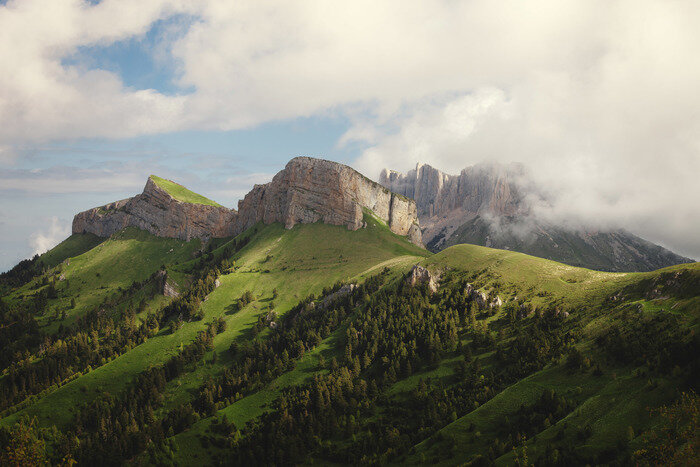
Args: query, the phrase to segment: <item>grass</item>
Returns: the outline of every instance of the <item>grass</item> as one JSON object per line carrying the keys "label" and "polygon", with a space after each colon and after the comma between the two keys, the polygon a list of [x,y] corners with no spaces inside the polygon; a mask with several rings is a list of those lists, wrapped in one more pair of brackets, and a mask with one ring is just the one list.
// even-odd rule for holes
{"label": "grass", "polygon": [[185,187],[170,180],[164,179],[155,175],[151,175],[150,179],[154,181],[157,185],[165,191],[176,200],[187,203],[207,205],[218,207],[223,207],[223,206],[205,197],[190,190]]}
{"label": "grass", "polygon": [[577,306],[588,304],[592,298],[598,300],[604,298],[613,291],[641,277],[644,273],[608,273],[570,266],[553,261],[516,252],[495,249],[474,245],[463,244],[450,247],[425,260],[424,264],[432,270],[451,271],[475,275],[479,287],[488,289],[499,283],[508,287],[495,287],[501,290],[510,289],[513,296],[530,301],[534,305],[540,305],[564,298],[569,306]]}
{"label": "grass", "polygon": [[[513,417],[521,405],[532,405],[540,396],[544,390],[551,389],[578,403],[577,407],[561,420],[537,434],[536,438],[526,441],[528,456],[532,459],[544,453],[544,448],[551,442],[568,438],[575,439],[580,431],[589,425],[592,429],[592,436],[583,442],[579,440],[573,442],[581,452],[593,454],[603,449],[615,446],[625,435],[627,427],[632,426],[637,433],[650,427],[655,421],[649,416],[647,407],[660,405],[669,402],[675,394],[675,381],[662,381],[654,389],[647,387],[645,378],[633,376],[631,371],[616,375],[608,372],[600,376],[566,370],[562,364],[555,364],[515,383],[478,408],[441,429],[438,434],[416,445],[413,454],[402,461],[408,464],[421,464],[428,460],[438,459],[445,450],[447,438],[454,440],[454,449],[448,458],[433,463],[441,465],[453,465],[462,464],[477,453],[486,453],[493,439],[502,436],[501,427],[505,417]],[[516,462],[513,453],[509,452],[496,459],[496,465],[512,465]]]}
{"label": "grass", "polygon": [[[128,228],[114,235],[88,251],[71,258],[68,264],[58,264],[57,269],[47,273],[55,279],[59,298],[50,300],[45,315],[36,317],[40,325],[47,328],[46,332],[54,332],[61,324],[70,325],[88,310],[102,303],[104,299],[131,285],[135,281],[142,281],[148,278],[161,267],[189,261],[201,246],[200,240],[196,239],[187,242],[176,239],[158,237],[134,228]],[[79,247],[97,240],[90,237],[82,238],[74,235],[46,254],[54,262],[65,255],[68,250],[80,251]],[[37,278],[9,295],[11,300],[23,300],[40,290],[41,278]],[[62,320],[56,319],[56,314],[66,311],[66,318]],[[71,307],[71,299],[75,299],[75,307]]]}
{"label": "grass", "polygon": [[[66,427],[80,406],[106,392],[118,394],[150,365],[161,365],[196,337],[212,320],[221,317],[228,323],[225,331],[214,338],[213,350],[179,377],[167,383],[164,406],[155,413],[158,417],[175,407],[192,401],[205,378],[218,376],[231,361],[227,351],[233,342],[252,338],[251,330],[259,315],[273,311],[281,317],[302,299],[338,282],[360,282],[388,267],[396,278],[418,262],[446,276],[455,275],[473,282],[481,291],[497,288],[506,300],[518,297],[536,305],[559,304],[588,310],[624,286],[659,273],[607,273],[572,267],[519,253],[470,245],[456,245],[433,255],[391,232],[384,223],[366,212],[367,227],[353,232],[343,227],[321,224],[301,224],[287,231],[281,224],[257,225],[235,239],[250,238],[249,242],[232,256],[235,266],[219,275],[220,285],[203,301],[204,320],[184,324],[174,335],[166,329],[120,356],[28,402],[20,411],[0,420],[0,426],[8,426],[24,415],[36,416],[42,426]],[[486,451],[493,436],[497,436],[504,417],[535,401],[545,389],[553,389],[578,403],[578,407],[565,418],[538,434],[538,442],[530,441],[531,459],[548,440],[576,435],[578,429],[591,424],[594,434],[580,449],[616,443],[620,434],[630,425],[637,431],[651,424],[645,408],[667,402],[672,396],[673,381],[667,380],[650,389],[644,378],[634,377],[631,369],[604,371],[602,376],[569,372],[560,364],[556,363],[506,388],[494,398],[440,430],[440,439],[455,439],[455,452],[448,464],[466,461],[472,453]],[[153,236],[137,229],[128,229],[106,240],[88,236],[72,236],[45,256],[51,277],[65,276],[57,284],[59,298],[50,302],[50,308],[62,308],[74,297],[77,305],[69,311],[64,324],[69,324],[84,312],[135,281],[143,281],[165,264],[170,279],[184,289],[191,279],[187,273],[202,245],[198,239],[190,242]],[[327,361],[338,352],[344,331],[342,327],[307,354],[291,369],[263,388],[218,411],[214,417],[205,418],[174,438],[179,448],[177,457],[182,464],[207,463],[213,459],[198,440],[208,434],[212,420],[223,415],[240,427],[264,413],[285,388],[301,384],[320,370],[319,355]],[[386,393],[389,398],[401,398],[424,378],[450,380],[460,356],[454,351],[435,367],[399,381]],[[698,311],[698,297],[681,300],[638,300],[645,313]],[[400,462],[419,464],[436,457],[446,444],[435,436],[415,446],[415,453]],[[591,336],[615,318],[600,314],[583,329],[584,346],[591,342]],[[143,289],[133,300],[149,299],[149,309],[164,306],[170,299]],[[12,293],[11,300],[24,300],[41,288],[38,278]],[[254,300],[240,311],[232,306],[244,292],[251,291]],[[233,239],[218,239],[211,244],[216,256],[232,245]],[[48,315],[37,318],[48,331],[59,324]],[[513,456],[509,453],[496,460],[499,465],[513,464]],[[700,270],[700,263],[667,268],[660,272],[684,268]],[[479,360],[486,365],[495,359],[490,351]]]}
{"label": "grass", "polygon": [[[370,221],[367,228],[352,232],[343,227],[320,224],[304,224],[287,231],[280,224],[258,225],[241,236],[252,236],[252,240],[234,256],[236,270],[220,276],[221,285],[211,293],[203,305],[205,315],[203,321],[187,323],[175,334],[164,331],[106,364],[54,390],[15,414],[1,420],[0,425],[12,424],[22,415],[37,416],[41,424],[63,426],[71,420],[77,406],[92,399],[104,391],[118,393],[141,372],[150,366],[164,364],[182,345],[186,345],[216,317],[223,316],[227,323],[227,331],[216,336],[213,351],[223,354],[234,339],[245,338],[260,313],[268,313],[274,289],[279,296],[274,301],[274,310],[281,316],[307,295],[320,293],[322,289],[339,281],[360,280],[388,265],[407,268],[421,260],[428,252],[413,245],[375,222]],[[177,270],[186,265],[200,245],[198,239],[190,242],[156,237],[135,229],[128,229],[71,261],[64,272],[70,281],[71,291],[79,293],[77,310],[99,303],[108,291],[147,277],[159,268],[161,264],[172,265],[173,277],[179,277]],[[174,401],[187,401],[204,377],[222,370],[224,365],[219,364],[196,369],[169,383],[168,398]],[[255,300],[242,310],[234,313],[231,306],[247,289],[253,293]],[[226,247],[225,243],[220,245],[219,251]],[[98,289],[102,283],[108,289]]]}
{"label": "grass", "polygon": [[67,259],[78,256],[90,250],[106,240],[106,238],[99,237],[89,232],[84,234],[74,234],[69,237],[47,252],[40,256],[41,262],[48,268],[53,268]]}

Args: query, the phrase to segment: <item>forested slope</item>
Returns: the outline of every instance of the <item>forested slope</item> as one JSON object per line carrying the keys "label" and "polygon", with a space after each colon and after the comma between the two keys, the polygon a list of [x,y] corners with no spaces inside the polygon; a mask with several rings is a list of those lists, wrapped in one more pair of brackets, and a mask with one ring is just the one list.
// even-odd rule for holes
{"label": "forested slope", "polygon": [[[694,430],[677,430],[671,439],[664,430],[667,422],[686,428],[697,422],[698,336],[700,269],[697,263],[646,273],[612,274],[577,268],[513,252],[462,244],[432,255],[391,232],[382,222],[367,214],[367,227],[357,231],[321,224],[299,225],[288,231],[278,224],[256,226],[237,237],[206,242],[158,238],[131,228],[100,243],[74,236],[71,242],[86,245],[44,255],[52,260],[19,274],[4,276],[0,318],[1,459],[47,460],[55,464],[75,459],[81,464],[233,464],[378,463],[511,464],[517,460],[547,464],[658,462],[698,456]],[[663,413],[648,410],[667,406]],[[430,289],[428,277],[439,285]]]}

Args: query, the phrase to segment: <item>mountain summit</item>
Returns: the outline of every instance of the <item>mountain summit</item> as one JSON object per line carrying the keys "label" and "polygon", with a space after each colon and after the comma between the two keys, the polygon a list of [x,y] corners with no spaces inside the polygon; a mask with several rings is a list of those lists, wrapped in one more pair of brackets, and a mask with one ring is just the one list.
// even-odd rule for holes
{"label": "mountain summit", "polygon": [[[184,240],[195,238],[225,237],[232,235],[236,215],[235,211],[218,205],[170,181],[152,175],[147,181],[142,193],[131,198],[114,202],[79,213],[73,218],[72,233],[91,233],[101,237],[107,237],[127,227],[135,227],[149,232],[157,236],[177,238]],[[181,199],[193,199],[201,202],[182,201]],[[201,200],[206,200],[210,204],[202,204]]]}
{"label": "mountain summit", "polygon": [[450,175],[428,165],[418,164],[415,169],[405,173],[384,169],[380,177],[380,183],[392,191],[416,200],[424,243],[430,250],[439,251],[454,244],[468,243],[518,251],[578,266],[610,271],[648,271],[671,265],[693,261],[623,230],[600,231],[593,228],[572,229],[552,224],[533,215],[529,201],[531,196],[539,196],[537,187],[529,178],[522,165],[513,163],[506,165],[487,163],[465,168],[457,175]]}
{"label": "mountain summit", "polygon": [[129,226],[145,230],[155,235],[186,240],[193,238],[220,238],[239,234],[260,221],[266,224],[280,222],[288,229],[299,223],[322,222],[328,224],[345,226],[350,230],[356,230],[365,226],[364,217],[366,211],[385,223],[393,233],[410,238],[411,242],[421,246],[421,237],[415,202],[401,195],[395,194],[351,168],[335,162],[307,157],[293,158],[268,184],[257,185],[239,202],[238,211],[226,208],[171,181],[154,176],[149,177],[142,194],[79,213],[73,219],[73,233],[92,233],[104,238]]}

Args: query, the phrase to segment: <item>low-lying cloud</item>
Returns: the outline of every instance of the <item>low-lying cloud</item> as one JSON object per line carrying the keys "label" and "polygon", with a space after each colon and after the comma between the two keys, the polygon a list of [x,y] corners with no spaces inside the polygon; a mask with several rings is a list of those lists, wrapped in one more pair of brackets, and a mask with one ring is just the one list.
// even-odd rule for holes
{"label": "low-lying cloud", "polygon": [[58,217],[54,216],[48,220],[49,224],[47,228],[33,233],[30,237],[29,241],[30,245],[33,249],[33,254],[41,254],[49,250],[65,239],[70,235],[70,224],[67,222],[62,222]]}

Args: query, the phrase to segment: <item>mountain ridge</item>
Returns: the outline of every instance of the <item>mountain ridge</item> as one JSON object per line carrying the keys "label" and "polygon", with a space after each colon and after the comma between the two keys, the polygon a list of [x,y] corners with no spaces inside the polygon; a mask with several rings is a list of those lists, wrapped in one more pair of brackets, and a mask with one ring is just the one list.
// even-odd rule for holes
{"label": "mountain ridge", "polygon": [[[364,210],[369,209],[396,234],[407,237],[413,244],[422,245],[415,202],[392,192],[346,165],[330,161],[307,157],[295,157],[269,183],[255,186],[238,204],[238,210],[226,208],[179,185],[160,178],[149,177],[142,194],[82,212],[73,217],[72,233],[92,233],[101,237],[107,237],[129,226],[145,230],[157,236],[177,238],[182,240],[220,238],[237,235],[259,222],[267,224],[279,222],[289,229],[298,223],[322,222],[333,225],[345,225],[350,231],[365,227]],[[179,200],[177,194],[163,186],[164,181],[174,185],[186,195],[180,198],[199,200],[195,202]],[[214,204],[199,202],[200,198]]]}
{"label": "mountain ridge", "polygon": [[533,215],[530,202],[534,198],[546,203],[538,188],[530,178],[522,165],[515,163],[504,165],[493,163],[483,163],[463,169],[459,175],[449,175],[427,164],[417,164],[416,168],[404,173],[386,169],[381,172],[380,183],[393,191],[415,199],[425,244],[431,251],[439,251],[449,246],[461,243],[470,243],[504,249],[510,249],[577,266],[610,271],[648,271],[671,265],[693,261],[643,239],[622,229],[604,230],[583,227],[578,229],[562,227]]}

